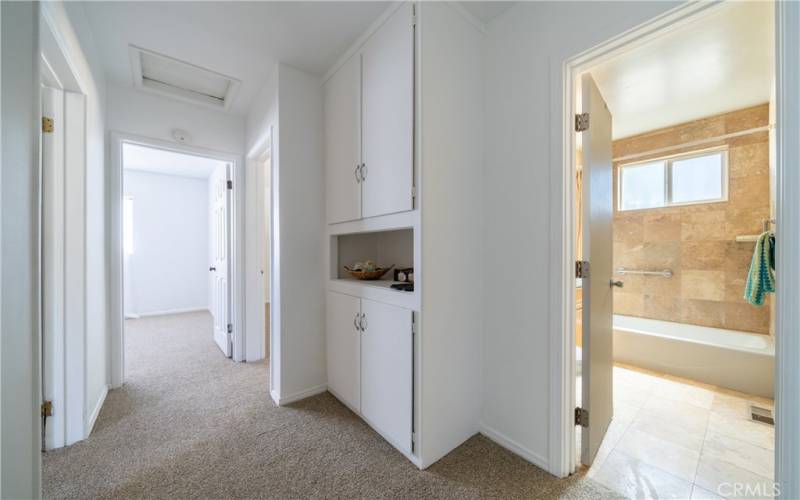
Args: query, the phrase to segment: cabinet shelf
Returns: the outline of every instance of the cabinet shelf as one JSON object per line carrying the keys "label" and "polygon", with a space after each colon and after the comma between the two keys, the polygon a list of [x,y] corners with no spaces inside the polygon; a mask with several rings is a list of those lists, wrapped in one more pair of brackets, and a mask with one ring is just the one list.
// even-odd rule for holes
{"label": "cabinet shelf", "polygon": [[368,281],[351,278],[331,278],[328,283],[328,289],[357,297],[370,299],[385,303],[392,304],[412,310],[418,310],[419,306],[419,296],[416,290],[412,292],[391,289],[390,286],[397,282],[389,280],[380,280]]}

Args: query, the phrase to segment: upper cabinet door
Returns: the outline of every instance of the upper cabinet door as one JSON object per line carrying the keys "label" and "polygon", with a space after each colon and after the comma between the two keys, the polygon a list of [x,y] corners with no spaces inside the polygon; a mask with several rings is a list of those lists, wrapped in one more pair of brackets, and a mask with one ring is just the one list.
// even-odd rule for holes
{"label": "upper cabinet door", "polygon": [[395,446],[407,452],[411,452],[412,416],[413,347],[412,324],[412,311],[362,298],[361,373],[361,412],[365,419],[374,426]]}
{"label": "upper cabinet door", "polygon": [[413,209],[412,193],[413,179],[413,152],[414,42],[412,8],[411,3],[405,3],[375,32],[362,48],[363,156],[364,168],[362,217],[368,217],[404,211]]}
{"label": "upper cabinet door", "polygon": [[347,61],[327,82],[324,87],[324,154],[326,174],[327,217],[329,223],[341,222],[355,220],[361,218],[361,181],[360,177],[361,151],[361,57],[357,53]]}
{"label": "upper cabinet door", "polygon": [[326,310],[327,370],[329,388],[340,398],[355,411],[360,411],[360,324],[361,320],[360,299],[344,294],[333,292],[327,292],[328,298]]}

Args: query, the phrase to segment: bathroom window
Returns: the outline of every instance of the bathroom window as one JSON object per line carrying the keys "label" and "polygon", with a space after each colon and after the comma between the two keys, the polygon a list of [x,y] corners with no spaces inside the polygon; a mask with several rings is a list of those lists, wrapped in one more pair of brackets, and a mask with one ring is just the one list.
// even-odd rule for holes
{"label": "bathroom window", "polygon": [[727,201],[727,148],[696,152],[640,162],[620,165],[618,172],[618,207],[619,211],[634,210],[691,204]]}

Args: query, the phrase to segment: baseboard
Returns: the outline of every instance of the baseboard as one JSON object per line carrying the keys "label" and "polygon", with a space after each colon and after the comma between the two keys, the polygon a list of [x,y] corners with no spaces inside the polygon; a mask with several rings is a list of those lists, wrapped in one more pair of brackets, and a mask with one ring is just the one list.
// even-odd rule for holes
{"label": "baseboard", "polygon": [[305,399],[309,397],[314,396],[327,391],[327,385],[323,384],[293,394],[285,397],[279,396],[275,391],[271,391],[271,396],[278,406],[282,406]]}
{"label": "baseboard", "polygon": [[187,308],[166,310],[147,312],[138,314],[139,317],[146,317],[166,315],[187,313],[194,312],[209,311],[208,307],[196,307],[192,308]]}
{"label": "baseboard", "polygon": [[86,430],[84,438],[88,438],[92,431],[100,412],[105,401],[108,393],[109,388],[106,384],[103,389],[93,410],[89,417],[89,419],[86,426]]}
{"label": "baseboard", "polygon": [[481,423],[480,426],[480,433],[492,441],[504,448],[516,454],[540,468],[549,472],[549,461],[544,457],[518,444],[511,439],[499,432]]}

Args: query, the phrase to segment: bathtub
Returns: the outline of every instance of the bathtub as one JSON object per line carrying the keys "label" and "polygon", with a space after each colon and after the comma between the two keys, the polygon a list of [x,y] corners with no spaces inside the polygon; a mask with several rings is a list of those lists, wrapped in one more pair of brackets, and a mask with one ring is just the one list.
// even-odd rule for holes
{"label": "bathtub", "polygon": [[687,378],[751,394],[774,398],[774,340],[771,336],[730,330],[619,315],[614,315],[613,320],[614,337],[613,342],[614,357],[616,361]]}

